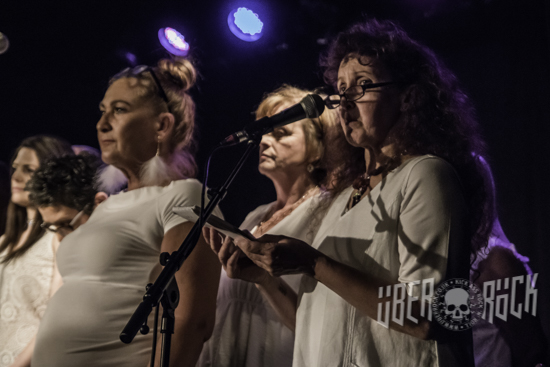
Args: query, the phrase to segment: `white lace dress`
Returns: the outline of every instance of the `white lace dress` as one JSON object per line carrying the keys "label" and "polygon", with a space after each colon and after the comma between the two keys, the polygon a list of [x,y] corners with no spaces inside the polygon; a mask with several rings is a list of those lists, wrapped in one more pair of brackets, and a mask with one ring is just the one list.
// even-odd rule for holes
{"label": "white lace dress", "polygon": [[[52,242],[54,238],[54,233],[45,233],[33,246],[20,257],[6,264],[0,263],[0,367],[10,366],[36,334],[40,322],[46,308],[49,297],[54,265],[54,255]],[[0,261],[4,256],[4,252],[0,256]]]}

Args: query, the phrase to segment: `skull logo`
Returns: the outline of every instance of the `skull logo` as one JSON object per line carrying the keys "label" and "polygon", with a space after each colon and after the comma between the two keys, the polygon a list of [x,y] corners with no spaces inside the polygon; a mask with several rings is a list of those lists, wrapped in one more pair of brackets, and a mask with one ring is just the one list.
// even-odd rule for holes
{"label": "skull logo", "polygon": [[446,306],[445,311],[446,315],[451,315],[451,318],[455,321],[461,321],[465,317],[470,315],[469,296],[468,292],[465,290],[460,288],[456,288],[448,291],[445,295],[445,304]]}

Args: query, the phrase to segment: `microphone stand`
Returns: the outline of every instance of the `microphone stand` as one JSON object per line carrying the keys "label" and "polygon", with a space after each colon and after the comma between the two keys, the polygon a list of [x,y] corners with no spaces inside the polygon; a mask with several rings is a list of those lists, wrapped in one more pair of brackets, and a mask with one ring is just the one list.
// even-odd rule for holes
{"label": "microphone stand", "polygon": [[[161,253],[160,262],[164,267],[155,282],[147,285],[143,300],[138,306],[120,335],[120,340],[127,344],[131,343],[140,328],[143,335],[148,333],[148,328],[146,324],[148,317],[154,307],[158,307],[160,301],[163,307],[163,314],[161,324],[162,341],[161,352],[161,367],[169,367],[171,336],[174,332],[175,317],[174,311],[179,301],[179,291],[174,277],[199,240],[204,224],[220,201],[226,196],[229,187],[250,155],[259,145],[262,136],[264,132],[260,132],[250,137],[247,148],[222,186],[217,190],[212,190],[214,194],[201,216],[200,220],[196,221],[188,235],[180,246],[178,250],[171,254]],[[153,354],[157,346],[153,345]],[[154,367],[154,359],[150,366]]]}

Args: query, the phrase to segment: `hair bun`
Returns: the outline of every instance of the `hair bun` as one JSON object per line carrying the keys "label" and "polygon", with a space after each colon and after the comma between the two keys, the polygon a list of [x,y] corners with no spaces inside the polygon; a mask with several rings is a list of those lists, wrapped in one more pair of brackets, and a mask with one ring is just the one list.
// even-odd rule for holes
{"label": "hair bun", "polygon": [[196,82],[196,71],[192,63],[186,59],[182,58],[176,58],[172,59],[163,59],[159,61],[158,66],[160,73],[168,80],[183,92],[185,92],[191,88]]}

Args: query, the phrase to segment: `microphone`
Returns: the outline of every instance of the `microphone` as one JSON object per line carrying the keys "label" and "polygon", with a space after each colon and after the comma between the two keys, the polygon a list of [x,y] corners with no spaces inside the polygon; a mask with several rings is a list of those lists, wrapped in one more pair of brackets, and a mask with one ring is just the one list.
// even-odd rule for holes
{"label": "microphone", "polygon": [[310,94],[305,97],[297,104],[270,117],[265,117],[248,125],[242,130],[230,135],[221,142],[218,146],[232,146],[251,139],[259,134],[262,135],[269,133],[275,128],[286,125],[305,118],[314,118],[320,116],[324,110],[325,104],[322,98],[316,94]]}

